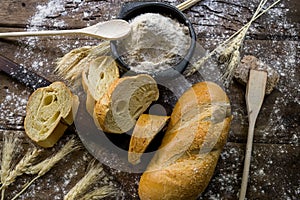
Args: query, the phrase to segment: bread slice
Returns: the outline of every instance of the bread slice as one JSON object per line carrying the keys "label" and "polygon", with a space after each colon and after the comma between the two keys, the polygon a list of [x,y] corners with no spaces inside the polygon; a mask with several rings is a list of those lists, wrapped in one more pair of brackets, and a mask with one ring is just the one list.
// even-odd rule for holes
{"label": "bread slice", "polygon": [[138,190],[140,199],[143,200],[149,199],[154,200],[171,200],[175,199],[179,200],[196,199],[204,191],[213,175],[219,157],[227,138],[232,117],[231,114],[231,108],[229,100],[225,92],[217,85],[211,82],[201,82],[194,85],[189,89],[180,97],[173,110],[168,127],[158,151],[155,154],[146,170],[141,177]]}
{"label": "bread slice", "polygon": [[93,115],[94,107],[96,103],[96,101],[100,99],[107,91],[110,85],[118,78],[119,78],[119,71],[117,66],[113,58],[109,56],[102,56],[92,61],[88,67],[82,73],[82,84],[85,91],[87,95],[86,104],[86,108],[88,112],[91,116]]}
{"label": "bread slice", "polygon": [[107,93],[97,102],[94,110],[94,114],[95,120],[105,132],[112,133],[118,133],[118,134],[126,132],[132,128],[135,124],[137,119],[149,106],[152,102],[157,100],[159,96],[159,92],[156,81],[150,76],[145,74],[141,74],[134,76],[126,77],[118,79],[111,85]]}
{"label": "bread slice", "polygon": [[161,116],[145,114],[142,114],[138,119],[133,131],[133,133],[130,142],[128,154],[128,161],[134,165],[140,163],[140,159],[142,155],[143,154],[150,143],[154,138],[156,135],[158,133],[164,128],[168,121],[170,117],[168,116]]}
{"label": "bread slice", "polygon": [[76,115],[79,103],[79,100],[77,96],[73,94],[65,84],[61,82],[55,82],[50,85],[46,87],[40,88],[33,92],[30,97],[27,104],[26,113],[24,124],[25,131],[28,136],[39,145],[46,148],[51,147],[56,143],[63,134],[67,127],[73,123],[73,120]]}

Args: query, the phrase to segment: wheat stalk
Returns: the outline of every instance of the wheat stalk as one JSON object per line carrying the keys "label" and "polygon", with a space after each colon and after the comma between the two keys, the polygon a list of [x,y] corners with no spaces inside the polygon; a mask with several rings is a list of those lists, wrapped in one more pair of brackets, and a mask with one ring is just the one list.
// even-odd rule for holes
{"label": "wheat stalk", "polygon": [[182,3],[176,6],[178,9],[182,11],[187,9],[191,7],[200,1],[202,0],[187,0]]}
{"label": "wheat stalk", "polygon": [[5,183],[4,182],[8,176],[10,171],[11,165],[12,160],[14,156],[14,153],[16,150],[17,139],[14,139],[12,135],[9,135],[4,137],[4,143],[2,151],[2,155],[1,170],[1,183]]}
{"label": "wheat stalk", "polygon": [[87,56],[89,52],[92,47],[90,46],[86,46],[82,47],[75,49],[72,50],[64,56],[62,58],[58,59],[57,66],[55,69],[56,72],[60,75],[64,75],[64,72],[67,72],[73,67],[82,59]]}
{"label": "wheat stalk", "polygon": [[87,56],[78,62],[78,64],[69,71],[69,75],[65,77],[68,78],[77,86],[80,84],[81,74],[82,76],[82,71],[88,66],[90,62],[99,57],[104,55],[108,54],[110,46],[108,41],[104,42],[99,44],[99,45],[92,47],[92,48]]}
{"label": "wheat stalk", "polygon": [[249,30],[250,26],[255,19],[256,16],[261,12],[267,1],[268,0],[262,0],[258,6],[254,14],[249,22],[241,32],[234,38],[228,43],[228,47],[222,52],[220,54],[221,57],[226,57],[227,55],[229,59],[226,64],[226,68],[225,72],[221,78],[225,81],[225,84],[229,84],[230,81],[237,66],[239,65],[240,61],[240,48],[241,48],[244,41],[244,39],[248,30]]}
{"label": "wheat stalk", "polygon": [[89,54],[92,47],[90,46],[86,47],[81,47],[73,50],[68,53],[58,60],[57,65],[56,69],[55,67],[55,72],[60,76],[69,80],[70,78],[75,79],[76,77],[76,75],[71,74],[70,71],[77,66],[80,61],[85,58]]}
{"label": "wheat stalk", "polygon": [[37,174],[37,176],[27,183],[21,191],[12,198],[12,200],[14,200],[20,196],[34,181],[41,177],[45,174],[56,164],[67,155],[72,152],[81,148],[78,144],[78,142],[74,139],[70,139],[55,155],[50,157],[38,164],[28,168],[25,173],[30,174]]}
{"label": "wheat stalk", "polygon": [[79,86],[80,85],[81,75],[84,68],[87,67],[89,62],[98,57],[107,54],[109,51],[110,45],[109,41],[105,41],[98,44],[100,45],[94,46],[81,47],[71,51],[58,60],[57,65],[55,69],[56,73],[69,83],[68,84],[75,88]]}
{"label": "wheat stalk", "polygon": [[263,9],[263,8],[267,2],[267,0],[261,0],[254,14],[249,22],[227,39],[219,45],[212,51],[207,55],[199,60],[189,69],[184,73],[187,77],[191,75],[201,68],[211,57],[215,55],[219,55],[219,61],[227,63],[225,72],[221,78],[226,82],[230,82],[233,73],[240,61],[240,52],[236,52],[240,50],[243,42],[247,32],[253,22],[261,16],[266,12],[272,8],[282,0],[279,0],[276,1],[265,9]]}
{"label": "wheat stalk", "polygon": [[[4,141],[2,152],[1,170],[1,174],[0,179],[1,179],[1,183],[4,184],[8,177],[11,169],[11,164],[14,157],[14,153],[16,152],[16,145],[18,141],[18,139],[13,137],[10,133],[7,137],[5,134]],[[4,198],[5,190],[3,187],[1,190],[1,199],[3,200]]]}
{"label": "wheat stalk", "polygon": [[78,199],[78,197],[84,193],[90,188],[92,184],[96,183],[102,176],[103,178],[103,174],[101,173],[103,169],[101,164],[97,163],[98,164],[93,164],[88,172],[72,189],[68,192],[64,198],[64,200],[71,200]]}
{"label": "wheat stalk", "polygon": [[28,174],[38,174],[38,176],[42,176],[46,173],[56,164],[63,158],[70,153],[81,148],[78,144],[78,142],[74,139],[70,139],[56,154],[37,164],[28,168],[29,169],[25,172]]}
{"label": "wheat stalk", "polygon": [[27,170],[29,166],[31,166],[36,159],[38,155],[39,155],[41,151],[35,148],[32,150],[27,152],[24,156],[18,163],[15,167],[9,174],[2,184],[1,188],[0,188],[1,190],[6,188],[15,181],[16,178],[21,175]]}
{"label": "wheat stalk", "polygon": [[86,194],[81,198],[79,199],[82,200],[93,200],[100,199],[110,196],[115,195],[117,193],[115,188],[111,186],[105,185],[107,186],[103,186],[92,191]]}

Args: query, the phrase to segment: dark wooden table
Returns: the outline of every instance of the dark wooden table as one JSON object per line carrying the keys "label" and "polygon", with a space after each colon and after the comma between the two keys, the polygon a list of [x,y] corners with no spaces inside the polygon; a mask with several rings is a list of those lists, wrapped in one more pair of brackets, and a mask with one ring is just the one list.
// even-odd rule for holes
{"label": "dark wooden table", "polygon": [[[300,86],[300,57],[300,0],[283,0],[278,5],[253,23],[247,35],[242,51],[243,55],[254,55],[277,70],[281,76],[279,83],[271,94],[266,96],[255,129],[253,153],[247,195],[247,199],[300,199],[300,149],[299,145],[300,129]],[[116,17],[124,1],[73,0],[31,0],[23,1],[1,0],[0,21],[0,32],[33,30],[79,28]],[[247,114],[244,97],[245,93],[245,87],[234,80],[226,89],[232,104],[233,120],[228,141],[222,153],[213,177],[208,187],[199,199],[237,199],[240,188],[248,124]],[[223,41],[249,21],[259,2],[258,0],[226,0],[204,0],[184,12],[192,22],[196,31],[199,44],[208,50],[212,50],[218,44]],[[56,37],[0,39],[0,53],[31,70],[46,77],[52,81],[61,80],[54,72],[56,59],[73,49],[87,45],[96,45],[100,41],[86,37]],[[43,177],[36,181],[19,199],[61,199],[84,174],[92,157],[85,149],[70,154]],[[5,134],[13,134],[22,139],[22,144],[17,151],[21,156],[31,143],[24,133],[23,122],[26,112],[26,103],[32,90],[17,82],[4,73],[0,71],[0,139]],[[107,168],[107,174],[120,190],[119,196],[125,199],[138,199],[136,191],[139,174],[129,174]],[[8,200],[17,193],[25,182],[33,177],[23,175],[5,191]],[[69,138],[76,134],[71,131],[66,134],[54,148],[46,151],[55,152]],[[176,5],[183,1],[171,0],[166,2]]]}

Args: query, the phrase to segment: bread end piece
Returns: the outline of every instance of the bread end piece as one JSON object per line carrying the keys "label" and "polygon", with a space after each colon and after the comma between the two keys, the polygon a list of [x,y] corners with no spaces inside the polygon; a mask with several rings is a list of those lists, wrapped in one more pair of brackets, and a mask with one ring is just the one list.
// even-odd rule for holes
{"label": "bread end piece", "polygon": [[46,148],[51,147],[58,141],[65,131],[69,125],[73,123],[74,118],[76,115],[79,103],[78,97],[71,92],[64,83],[60,82],[55,82],[50,85],[46,87],[40,88],[33,92],[30,97],[27,104],[26,111],[26,115],[24,123],[25,132],[29,138],[30,138],[39,145]]}
{"label": "bread end piece", "polygon": [[171,200],[175,199],[177,200],[196,199],[205,189],[214,173],[214,170],[217,163],[220,152],[219,150],[212,152],[208,154],[197,157],[191,157],[190,159],[178,161],[171,165],[160,170],[150,171],[146,171],[142,176],[139,183],[138,193],[141,200]]}

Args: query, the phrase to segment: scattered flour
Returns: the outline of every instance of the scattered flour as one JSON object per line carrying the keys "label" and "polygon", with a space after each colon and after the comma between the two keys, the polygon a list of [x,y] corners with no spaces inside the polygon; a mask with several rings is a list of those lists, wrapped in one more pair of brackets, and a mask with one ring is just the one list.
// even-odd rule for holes
{"label": "scattered flour", "polygon": [[[40,30],[40,27],[42,27],[45,25],[45,21],[49,18],[54,17],[60,15],[65,15],[68,13],[65,11],[64,2],[66,1],[62,0],[51,0],[45,5],[37,5],[36,10],[37,8],[37,10],[34,16],[29,19],[29,26],[27,30],[30,31],[36,31]],[[50,21],[54,27],[62,27],[65,25],[63,21],[56,18]]]}
{"label": "scattered flour", "polygon": [[[35,71],[41,71],[45,66],[49,69],[44,72],[48,74],[54,73],[48,68],[52,65],[54,70],[56,59],[54,58],[48,58],[42,54],[52,51],[56,52],[57,58],[61,57],[65,54],[71,50],[80,46],[86,46],[98,44],[94,41],[88,40],[79,41],[71,37],[61,36],[53,36],[49,37],[32,37],[22,38],[23,47],[16,51],[15,56],[21,60],[24,60],[22,64],[27,67],[31,68]],[[40,31],[47,30],[51,27],[55,29],[63,29],[69,25],[64,21],[64,16],[70,16],[79,15],[81,11],[79,8],[84,6],[84,0],[74,0],[70,1],[60,0],[49,0],[48,3],[43,4],[39,4],[36,6],[36,10],[33,16],[29,18],[27,24],[26,31]],[[49,49],[46,44],[49,43],[53,43],[57,44],[57,49]],[[32,63],[28,63],[25,58],[30,58],[34,60]],[[86,19],[86,26],[88,26],[90,22]],[[71,3],[72,7],[67,7],[68,3]]]}
{"label": "scattered flour", "polygon": [[[278,40],[289,41],[281,43],[275,40],[272,45],[273,49],[281,49],[285,54],[280,56],[270,55],[263,55],[262,58],[265,62],[274,67],[281,75],[280,81],[277,88],[281,95],[277,97],[274,103],[272,113],[271,111],[269,122],[271,126],[263,133],[267,136],[278,130],[284,131],[291,129],[287,124],[283,123],[283,117],[284,109],[291,103],[299,107],[300,102],[300,96],[299,79],[295,77],[299,70],[299,53],[300,46],[298,41],[293,42],[292,39],[297,37],[299,28],[297,25],[290,23],[288,19],[281,19],[289,10],[283,1],[277,8],[270,10],[266,15],[273,32],[276,23],[278,32],[274,33],[274,37],[282,37]],[[67,25],[64,21],[54,17],[57,15],[68,15],[78,11],[78,7],[83,6],[83,0],[76,0],[72,1],[79,6],[71,11],[64,8],[66,0],[49,0],[47,4],[37,5],[35,14],[29,19],[27,29],[29,31],[46,30],[46,25],[50,25],[56,28],[62,28]],[[25,91],[21,94],[16,94],[9,89],[5,89],[6,97],[0,101],[0,119],[8,124],[19,125],[16,129],[23,129],[22,123],[24,118],[27,99],[29,92]],[[237,193],[233,187],[240,184],[240,174],[237,170],[242,164],[241,160],[235,160],[235,163],[230,163],[231,172],[223,173],[222,168],[212,181],[221,187],[218,193],[208,189],[205,195],[206,199],[222,199],[221,194],[225,192],[235,197]],[[34,70],[38,70],[47,65],[49,59],[42,55],[38,56],[32,51],[41,39],[34,37],[23,40],[26,46],[25,50],[17,50],[15,56],[21,60],[28,57],[34,57],[35,61],[31,63]],[[228,13],[220,9],[220,1],[204,2],[200,5],[208,6],[206,10],[215,10],[217,14],[211,14],[209,18],[210,24],[214,24],[218,25],[219,19]],[[230,28],[220,35],[212,30],[206,33],[204,43],[215,46],[226,38],[232,33]],[[231,160],[238,159],[239,155],[238,149],[232,148],[224,151],[221,155],[221,161],[226,163],[226,160]],[[76,47],[83,44],[77,42],[70,44],[65,38],[58,47],[63,54]],[[286,191],[280,196],[284,199],[291,199],[291,193],[300,195],[300,187],[293,193],[289,190],[287,185]],[[208,22],[201,19],[196,23],[195,29],[197,33],[201,33],[203,28]],[[298,145],[300,134],[297,132],[291,136],[289,143]],[[254,168],[255,175],[262,176],[268,171],[264,168]],[[25,194],[23,198],[27,196],[33,197],[37,188],[31,187],[32,190]],[[69,183],[67,179],[76,175],[75,171],[70,169],[70,175],[63,178],[66,180],[65,185]],[[250,32],[259,31],[259,26],[257,22],[250,28]],[[263,189],[252,185],[250,190],[264,193]],[[241,15],[242,9],[237,9],[231,12],[232,15]],[[265,48],[263,45],[258,45],[254,53],[258,53]],[[249,9],[254,10],[257,5],[250,2]],[[273,160],[268,160],[266,167],[274,165]],[[279,149],[277,153],[282,154],[287,153],[285,149]],[[188,15],[199,15],[202,13],[192,12]],[[248,20],[240,19],[241,26]],[[57,191],[66,192],[65,189],[55,188]],[[84,17],[89,17],[90,12],[86,12]],[[62,197],[58,195],[53,199],[59,199]],[[91,42],[85,42],[86,45],[94,44]],[[285,35],[291,36],[290,38],[284,39]],[[240,112],[233,112],[234,115],[240,114]],[[291,90],[295,90],[298,92],[290,93]],[[112,16],[108,12],[107,16]],[[49,186],[54,184],[49,182]],[[20,184],[18,189],[22,189]],[[50,181],[51,177],[46,178]],[[173,3],[173,0],[168,1]],[[14,108],[14,110],[7,109]]]}
{"label": "scattered flour", "polygon": [[[4,122],[7,126],[11,126],[17,129],[22,130],[23,130],[23,118],[25,115],[26,110],[27,98],[29,96],[29,92],[25,90],[21,94],[17,94],[13,92],[10,88],[6,88],[8,89],[4,89],[5,94],[5,98],[3,98],[0,102],[0,111],[1,109],[0,117],[0,121]],[[17,127],[14,126],[17,125]],[[7,109],[10,108],[12,109]]]}

